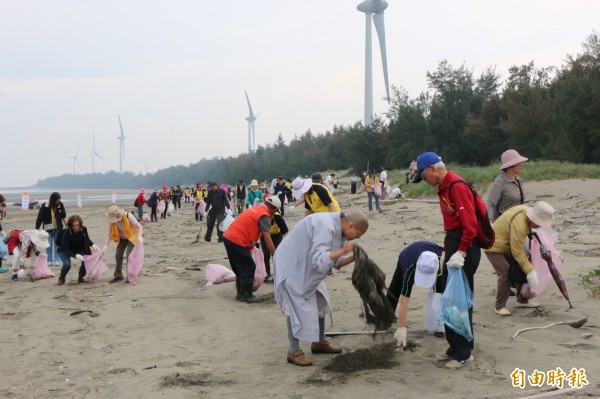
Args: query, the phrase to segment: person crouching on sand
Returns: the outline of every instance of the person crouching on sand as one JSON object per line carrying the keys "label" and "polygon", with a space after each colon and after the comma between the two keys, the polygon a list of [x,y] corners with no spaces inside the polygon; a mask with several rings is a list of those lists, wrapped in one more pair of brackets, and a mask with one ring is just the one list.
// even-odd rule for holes
{"label": "person crouching on sand", "polygon": [[31,281],[35,281],[34,271],[37,259],[41,252],[50,246],[48,231],[31,229],[32,230],[13,231],[5,240],[8,246],[10,254],[12,248],[13,261],[12,268],[13,268],[12,281],[19,281],[19,275],[18,271],[25,268],[25,264],[28,257],[29,259],[29,271],[28,276]]}
{"label": "person crouching on sand", "polygon": [[62,262],[62,267],[57,286],[64,286],[66,277],[71,267],[71,257],[81,261],[81,265],[79,269],[78,282],[83,284],[86,272],[83,255],[91,255],[91,249],[100,251],[99,247],[93,243],[88,234],[87,229],[83,224],[82,218],[78,215],[73,215],[68,219],[67,228],[63,230],[61,239],[59,241],[58,255]]}
{"label": "person crouching on sand", "polygon": [[108,211],[105,216],[109,224],[108,233],[105,245],[102,249],[102,252],[105,253],[111,241],[118,242],[115,256],[116,262],[116,266],[113,279],[108,283],[115,283],[124,280],[122,269],[124,256],[128,257],[136,244],[143,243],[142,233],[143,231],[142,225],[138,222],[134,215],[121,209],[115,205],[108,207]]}

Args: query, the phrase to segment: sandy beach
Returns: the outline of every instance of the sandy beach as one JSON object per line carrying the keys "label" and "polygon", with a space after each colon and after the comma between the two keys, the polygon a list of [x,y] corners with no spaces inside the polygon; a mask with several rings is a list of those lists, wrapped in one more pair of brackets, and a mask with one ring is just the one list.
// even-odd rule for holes
{"label": "sandy beach", "polygon": [[[205,265],[210,262],[229,266],[223,244],[195,242],[200,226],[205,231],[205,222],[195,222],[192,204],[185,204],[168,219],[144,225],[145,266],[137,285],[108,283],[114,270],[116,243],[111,244],[105,258],[109,269],[96,284],[77,284],[77,260],[62,287],[56,286],[57,279],[11,282],[9,273],[0,274],[0,335],[5,339],[0,355],[0,397],[7,398],[379,398],[514,398],[543,392],[554,386],[545,381],[539,386],[514,387],[511,374],[517,367],[529,375],[536,370],[545,373],[560,368],[568,375],[572,368],[584,370],[588,385],[570,394],[570,398],[600,397],[600,361],[599,297],[591,298],[579,284],[580,276],[598,267],[600,252],[600,180],[568,180],[525,183],[528,201],[545,200],[556,208],[555,228],[559,233],[558,247],[566,261],[561,269],[573,304],[572,310],[554,283],[537,299],[543,307],[537,310],[516,308],[514,298],[509,299],[510,317],[500,317],[494,313],[496,276],[485,255],[475,276],[474,334],[475,338],[474,363],[456,371],[446,370],[433,357],[447,348],[446,340],[423,332],[427,291],[414,287],[410,302],[408,338],[413,349],[401,353],[393,351],[393,333],[329,338],[344,349],[341,355],[311,355],[309,342],[300,346],[310,357],[314,366],[301,368],[285,362],[288,345],[285,317],[273,299],[273,284],[265,284],[254,294],[263,297],[261,304],[236,303],[233,283],[206,287]],[[358,242],[387,275],[386,283],[390,282],[400,251],[416,239],[443,243],[442,218],[435,198],[384,202],[382,214],[369,215],[370,229]],[[360,297],[351,284],[352,264],[326,280],[332,302],[334,325],[326,324],[326,331],[359,331],[371,329],[363,322]],[[104,216],[110,201],[95,201],[78,209],[74,204],[67,205],[67,215],[80,214],[94,242],[102,247],[108,231]],[[38,211],[21,211],[11,206],[8,218],[2,221],[4,230],[32,228]],[[352,195],[344,189],[335,194],[344,210],[367,210],[367,193]],[[590,318],[580,329],[565,325],[526,332],[511,340],[518,329],[586,318]],[[291,227],[302,217],[302,209],[285,212],[286,220]],[[131,201],[125,198],[117,204],[134,212]]]}

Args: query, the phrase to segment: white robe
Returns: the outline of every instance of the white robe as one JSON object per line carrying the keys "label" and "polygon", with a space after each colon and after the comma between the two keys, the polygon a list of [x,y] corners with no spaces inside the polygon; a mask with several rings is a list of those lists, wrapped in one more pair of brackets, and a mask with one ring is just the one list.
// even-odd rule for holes
{"label": "white robe", "polygon": [[319,342],[319,329],[318,318],[331,313],[330,301],[324,280],[336,262],[329,258],[329,253],[346,245],[346,240],[342,235],[340,213],[323,212],[309,215],[299,222],[277,248],[273,259],[275,275],[275,298],[285,314],[290,317],[294,337],[302,341],[313,342]]}

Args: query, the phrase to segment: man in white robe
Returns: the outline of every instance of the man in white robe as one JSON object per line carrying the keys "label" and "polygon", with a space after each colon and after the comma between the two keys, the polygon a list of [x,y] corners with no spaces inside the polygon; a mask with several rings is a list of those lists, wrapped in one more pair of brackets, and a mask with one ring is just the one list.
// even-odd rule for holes
{"label": "man in white robe", "polygon": [[302,219],[282,242],[276,251],[273,259],[275,272],[275,299],[287,316],[288,334],[290,345],[287,358],[288,362],[301,366],[308,366],[312,364],[299,347],[299,340],[312,342],[311,349],[312,353],[341,353],[341,348],[333,347],[324,337],[324,320],[327,313],[331,314],[330,302],[324,280],[333,267],[339,268],[354,261],[353,240],[359,238],[368,230],[368,219],[363,213],[357,212],[347,214],[326,212],[313,214]]}

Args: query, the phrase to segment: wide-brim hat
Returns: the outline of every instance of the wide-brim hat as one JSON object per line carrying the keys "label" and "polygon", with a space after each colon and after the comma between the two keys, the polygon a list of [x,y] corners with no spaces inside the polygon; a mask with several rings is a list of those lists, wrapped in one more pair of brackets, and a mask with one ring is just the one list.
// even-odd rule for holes
{"label": "wide-brim hat", "polygon": [[555,210],[551,205],[544,201],[537,201],[533,207],[528,207],[526,213],[527,217],[533,222],[539,226],[546,228],[551,228],[554,214]]}
{"label": "wide-brim hat", "polygon": [[256,186],[258,187],[259,185],[256,179],[252,179],[254,180],[251,180],[250,186],[253,187],[251,186]]}
{"label": "wide-brim hat", "polygon": [[297,178],[293,180],[291,184],[292,188],[292,195],[296,198],[298,199],[308,191],[309,191],[312,186],[312,180],[310,179],[304,179],[300,177],[297,177]]}
{"label": "wide-brim hat", "polygon": [[49,235],[47,231],[41,230],[33,230],[30,237],[32,243],[38,248],[47,248],[50,246],[49,239]]}
{"label": "wide-brim hat", "polygon": [[499,169],[503,170],[521,163],[527,161],[528,158],[521,156],[516,150],[510,149],[502,153],[501,158],[501,165]]}
{"label": "wide-brim hat", "polygon": [[111,205],[108,209],[107,214],[106,212],[105,216],[109,224],[117,223],[122,218],[124,211],[123,211],[116,205]]}
{"label": "wide-brim hat", "polygon": [[140,191],[141,194],[143,194],[147,191],[146,190],[145,188],[141,188]]}
{"label": "wide-brim hat", "polygon": [[416,269],[415,273],[414,282],[419,287],[428,289],[432,288],[435,282],[437,274],[439,267],[439,260],[438,256],[434,253],[430,251],[424,251],[419,257],[416,264]]}
{"label": "wide-brim hat", "polygon": [[417,159],[417,172],[413,179],[412,178],[412,183],[419,183],[422,179],[422,174],[425,168],[429,166],[434,165],[437,163],[442,161],[442,158],[434,152],[425,152],[420,155]]}

